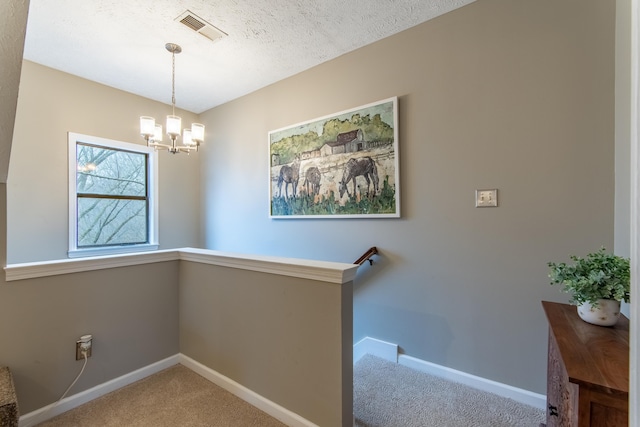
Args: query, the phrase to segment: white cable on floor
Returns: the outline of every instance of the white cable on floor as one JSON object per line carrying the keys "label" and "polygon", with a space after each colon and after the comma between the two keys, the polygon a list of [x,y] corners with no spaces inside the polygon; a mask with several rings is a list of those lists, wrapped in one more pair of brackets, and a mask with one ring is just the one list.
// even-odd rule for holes
{"label": "white cable on floor", "polygon": [[56,402],[52,404],[43,412],[36,416],[34,421],[33,421],[24,427],[29,427],[41,422],[45,415],[47,414],[60,403],[75,384],[78,380],[82,374],[87,364],[88,360],[87,356],[87,352],[88,351],[84,350],[80,352],[83,355],[84,361],[83,365],[80,371],[69,387],[65,391],[62,395]]}

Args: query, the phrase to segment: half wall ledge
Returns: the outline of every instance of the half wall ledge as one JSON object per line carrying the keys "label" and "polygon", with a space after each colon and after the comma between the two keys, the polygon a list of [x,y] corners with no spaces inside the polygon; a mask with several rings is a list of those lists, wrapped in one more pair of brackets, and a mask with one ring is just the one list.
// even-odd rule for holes
{"label": "half wall ledge", "polygon": [[7,282],[19,280],[97,270],[171,261],[185,261],[209,264],[267,273],[277,274],[332,283],[341,284],[353,281],[359,266],[354,264],[280,257],[242,254],[195,248],[178,248],[180,249],[163,250],[148,252],[68,259],[7,265],[4,269]]}

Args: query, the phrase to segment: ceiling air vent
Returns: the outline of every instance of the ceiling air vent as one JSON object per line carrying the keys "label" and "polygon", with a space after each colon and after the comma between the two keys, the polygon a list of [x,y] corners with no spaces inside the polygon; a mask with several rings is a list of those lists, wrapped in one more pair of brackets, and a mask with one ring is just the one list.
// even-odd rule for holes
{"label": "ceiling air vent", "polygon": [[227,34],[210,24],[203,19],[197,16],[187,9],[186,11],[176,18],[175,17],[175,21],[178,21],[192,30],[195,31],[213,41],[221,38],[227,35]]}

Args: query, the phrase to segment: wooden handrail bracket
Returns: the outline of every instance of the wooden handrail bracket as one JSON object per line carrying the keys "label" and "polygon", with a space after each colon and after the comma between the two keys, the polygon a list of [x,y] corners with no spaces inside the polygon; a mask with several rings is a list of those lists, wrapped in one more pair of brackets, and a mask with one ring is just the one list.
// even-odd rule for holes
{"label": "wooden handrail bracket", "polygon": [[359,258],[353,263],[356,264],[361,265],[368,260],[371,266],[373,264],[373,260],[371,258],[372,255],[377,255],[378,251],[376,247],[371,247]]}

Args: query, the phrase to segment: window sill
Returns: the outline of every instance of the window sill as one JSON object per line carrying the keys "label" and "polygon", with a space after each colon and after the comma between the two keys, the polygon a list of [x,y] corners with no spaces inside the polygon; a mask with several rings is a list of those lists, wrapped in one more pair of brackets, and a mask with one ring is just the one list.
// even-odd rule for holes
{"label": "window sill", "polygon": [[97,257],[98,256],[115,255],[133,253],[155,251],[158,249],[159,245],[155,244],[139,244],[141,245],[122,246],[106,247],[82,249],[77,249],[68,251],[68,257],[72,258]]}

